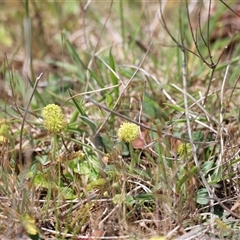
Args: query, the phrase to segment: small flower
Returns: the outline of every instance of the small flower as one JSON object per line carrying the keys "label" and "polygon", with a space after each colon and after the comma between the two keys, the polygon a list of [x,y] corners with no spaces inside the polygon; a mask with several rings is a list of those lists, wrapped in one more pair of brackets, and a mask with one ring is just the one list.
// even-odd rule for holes
{"label": "small flower", "polygon": [[8,137],[10,132],[10,129],[9,124],[4,121],[1,121],[0,124],[0,142],[6,142],[8,141]]}
{"label": "small flower", "polygon": [[65,129],[67,125],[67,122],[62,110],[58,105],[54,104],[49,104],[43,109],[42,114],[45,128],[50,132],[55,134],[59,133]]}
{"label": "small flower", "polygon": [[182,158],[188,158],[192,155],[192,151],[191,144],[189,143],[182,143],[178,146],[177,151],[178,155]]}
{"label": "small flower", "polygon": [[140,134],[139,128],[136,124],[128,122],[126,122],[122,124],[118,130],[117,134],[118,134],[119,139],[125,142],[132,142],[136,139],[137,139]]}
{"label": "small flower", "polygon": [[6,123],[2,123],[0,126],[0,135],[7,136],[9,133],[10,129],[8,124]]}

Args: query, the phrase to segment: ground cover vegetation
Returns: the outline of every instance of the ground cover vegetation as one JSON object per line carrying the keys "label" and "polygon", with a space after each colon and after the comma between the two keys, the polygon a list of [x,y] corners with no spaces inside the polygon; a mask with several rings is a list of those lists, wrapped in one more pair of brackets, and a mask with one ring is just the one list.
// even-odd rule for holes
{"label": "ground cover vegetation", "polygon": [[239,189],[239,52],[240,5],[238,1],[132,1],[128,0],[110,1],[1,1],[0,28],[0,57],[1,61],[0,82],[0,239],[186,239],[239,239]]}

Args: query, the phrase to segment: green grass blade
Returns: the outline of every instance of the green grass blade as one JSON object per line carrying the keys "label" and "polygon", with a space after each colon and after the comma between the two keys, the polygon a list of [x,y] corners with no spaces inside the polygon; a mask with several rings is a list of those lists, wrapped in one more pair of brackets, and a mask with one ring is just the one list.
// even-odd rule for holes
{"label": "green grass blade", "polygon": [[[115,73],[116,71],[114,58],[111,51],[113,49],[110,49],[109,56],[109,66],[111,67],[112,71],[110,73],[111,78],[112,82],[113,85],[117,85],[118,83],[118,78]],[[117,98],[119,96],[119,92],[118,88],[115,88],[114,91]]]}
{"label": "green grass blade", "polygon": [[102,80],[98,77],[96,73],[89,69],[88,70],[90,74],[97,83],[101,88],[104,88],[105,86]]}
{"label": "green grass blade", "polygon": [[[88,118],[88,117],[86,113],[83,108],[81,103],[76,101],[75,98],[71,98],[73,99],[72,100],[77,109],[81,115],[80,117],[84,123],[88,125],[92,130],[92,131],[96,131],[96,126],[94,122]],[[69,92],[70,96],[72,97],[72,95],[70,91]]]}

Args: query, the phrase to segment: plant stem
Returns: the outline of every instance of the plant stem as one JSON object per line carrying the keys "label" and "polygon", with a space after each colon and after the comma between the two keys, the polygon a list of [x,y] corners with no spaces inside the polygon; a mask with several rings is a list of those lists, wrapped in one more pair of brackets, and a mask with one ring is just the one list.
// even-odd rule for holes
{"label": "plant stem", "polygon": [[136,162],[135,159],[134,150],[131,143],[129,143],[130,156],[131,160],[130,168],[130,172],[133,173],[135,166]]}

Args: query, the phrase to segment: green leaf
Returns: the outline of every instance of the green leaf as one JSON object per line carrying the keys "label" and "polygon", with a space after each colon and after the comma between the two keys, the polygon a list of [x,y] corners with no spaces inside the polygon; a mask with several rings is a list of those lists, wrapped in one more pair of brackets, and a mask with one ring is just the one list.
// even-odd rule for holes
{"label": "green leaf", "polygon": [[88,69],[88,70],[90,73],[90,74],[96,81],[101,88],[104,88],[105,86],[103,82],[92,70]]}
{"label": "green leaf", "polygon": [[[69,55],[76,66],[78,66],[78,70],[77,73],[80,78],[79,77],[79,81],[82,83],[85,83],[84,78],[85,80],[85,76],[83,71],[81,70],[83,69],[86,69],[86,67],[85,65],[81,60],[75,48],[72,44],[67,38],[64,34],[63,37],[65,41],[66,49]],[[79,67],[82,67],[82,69],[81,68]]]}
{"label": "green leaf", "polygon": [[202,164],[201,168],[202,172],[206,174],[210,171],[212,170],[214,163],[214,161],[212,160],[208,161],[207,161]]}
{"label": "green leaf", "polygon": [[185,112],[185,109],[177,105],[171,104],[169,103],[165,103],[165,105],[174,110],[180,112]]}
{"label": "green leaf", "polygon": [[80,116],[80,117],[84,123],[88,125],[92,130],[94,133],[96,131],[97,127],[93,121],[89,118],[84,116]]}
{"label": "green leaf", "polygon": [[61,187],[59,188],[60,192],[60,195],[61,193],[66,200],[71,200],[76,198],[76,194],[74,193],[73,189],[66,187]]}
{"label": "green leaf", "polygon": [[130,195],[123,196],[122,194],[116,194],[113,198],[113,200],[112,198],[114,204],[119,204],[124,203],[128,206],[133,206],[135,203],[136,202],[134,198]]}
{"label": "green leaf", "polygon": [[213,183],[213,185],[217,183],[222,180],[222,168],[221,166],[216,168],[215,167],[213,174],[211,176],[211,181],[208,183],[212,185]]}
{"label": "green leaf", "polygon": [[110,94],[106,94],[106,101],[109,108],[112,108],[114,104],[114,100],[112,96]]}
{"label": "green leaf", "polygon": [[69,124],[76,122],[77,119],[79,115],[79,111],[76,109],[73,113],[71,118],[69,122]]}
{"label": "green leaf", "polygon": [[[72,98],[72,100],[77,109],[81,115],[80,117],[84,123],[88,125],[92,130],[94,132],[95,132],[97,127],[94,122],[90,119],[88,117],[86,113],[83,108],[81,103],[76,101],[75,98]],[[71,91],[69,91],[70,96],[72,97]]]}
{"label": "green leaf", "polygon": [[82,116],[87,116],[87,115],[84,110],[82,106],[83,105],[76,101],[76,100],[73,96],[72,92],[71,91],[70,89],[69,91],[69,95],[74,98],[70,99],[72,100],[79,112]]}
{"label": "green leaf", "polygon": [[97,180],[90,182],[92,183],[87,184],[87,190],[90,191],[94,189],[98,189],[102,187],[106,182],[106,179],[100,178],[102,179],[97,179]]}
{"label": "green leaf", "polygon": [[204,135],[203,131],[199,130],[198,131],[194,131],[192,135],[193,139],[193,141],[203,141],[204,139]]}
{"label": "green leaf", "polygon": [[[77,74],[79,70],[79,67],[75,66],[74,64],[60,61],[52,60],[47,60],[46,63],[47,63],[60,68],[63,70],[61,71],[67,71],[69,73]],[[84,83],[84,81],[81,82]]]}
{"label": "green leaf", "polygon": [[[99,60],[100,61],[110,70],[110,74],[112,82],[114,85],[117,84],[118,84],[119,77],[118,76],[114,69],[111,68],[114,67],[115,69],[115,64],[112,56],[112,60],[110,60],[111,59],[110,55],[111,55],[109,52],[109,57],[110,64],[113,66],[111,66],[102,59],[99,57],[97,57]],[[115,92],[117,98],[119,94],[119,88],[117,87],[112,90]]]}
{"label": "green leaf", "polygon": [[[109,66],[111,67],[112,71],[110,71],[110,74],[112,82],[113,85],[117,85],[118,83],[118,77],[117,79],[116,74],[114,74],[116,71],[115,67],[115,63],[111,50],[113,49],[110,49],[109,54]],[[119,92],[118,88],[116,88],[114,89],[115,95],[115,97],[118,97],[119,96]]]}
{"label": "green leaf", "polygon": [[184,168],[182,168],[182,174],[181,172],[182,176],[181,175],[180,179],[177,184],[177,187],[178,191],[181,191],[181,188],[185,182],[197,173],[198,169],[198,168],[199,167],[195,166],[191,169],[186,171],[186,169]]}
{"label": "green leaf", "polygon": [[149,116],[149,117],[154,118],[156,117],[156,109],[154,105],[156,105],[156,102],[155,102],[151,99],[149,97],[145,96],[144,98],[143,105],[143,112]]}
{"label": "green leaf", "polygon": [[135,197],[136,200],[146,200],[144,201],[154,200],[154,197],[152,193],[145,193],[143,194],[137,194]]}
{"label": "green leaf", "polygon": [[46,180],[45,176],[46,178],[46,174],[37,174],[34,178],[33,182],[35,186],[36,186],[40,187],[39,186],[43,188],[47,188],[48,190],[49,186],[49,182]]}
{"label": "green leaf", "polygon": [[196,202],[202,205],[205,205],[209,203],[209,197],[208,192],[206,188],[202,188],[198,190],[196,194]]}

